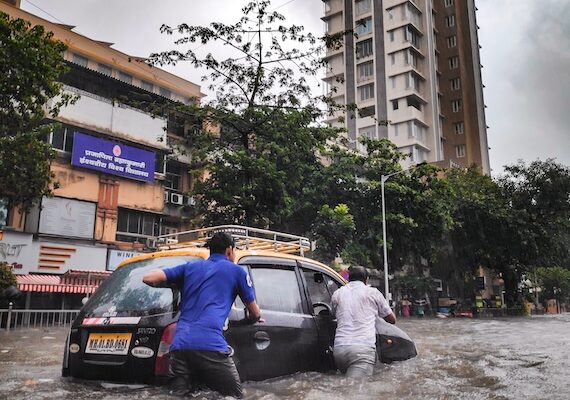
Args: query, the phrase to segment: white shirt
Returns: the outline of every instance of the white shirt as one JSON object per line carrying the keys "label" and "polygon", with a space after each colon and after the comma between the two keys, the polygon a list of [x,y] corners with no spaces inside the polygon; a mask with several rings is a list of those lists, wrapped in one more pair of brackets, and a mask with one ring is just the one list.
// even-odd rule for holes
{"label": "white shirt", "polygon": [[381,292],[374,288],[370,287],[359,281],[352,281],[335,291],[332,297],[332,304],[333,312],[337,318],[337,325],[334,346],[357,345],[363,345],[375,347],[376,343],[376,334],[375,323],[377,317],[383,318],[389,315],[392,311]]}

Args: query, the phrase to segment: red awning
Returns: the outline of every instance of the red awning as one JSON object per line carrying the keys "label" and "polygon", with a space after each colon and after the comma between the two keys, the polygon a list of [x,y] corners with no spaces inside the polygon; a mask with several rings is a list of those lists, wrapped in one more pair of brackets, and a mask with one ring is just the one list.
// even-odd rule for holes
{"label": "red awning", "polygon": [[[93,271],[97,273],[97,277],[84,278],[83,276],[75,277],[71,274],[66,274],[62,276],[56,275],[43,275],[39,274],[21,275],[17,275],[17,287],[20,291],[27,292],[41,292],[64,293],[94,293],[98,287],[111,272]],[[84,274],[87,275],[87,271],[80,271]]]}

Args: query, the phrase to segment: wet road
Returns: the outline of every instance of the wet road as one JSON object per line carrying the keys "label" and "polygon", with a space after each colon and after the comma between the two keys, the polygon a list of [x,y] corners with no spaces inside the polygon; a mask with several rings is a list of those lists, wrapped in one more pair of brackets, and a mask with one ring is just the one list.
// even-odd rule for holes
{"label": "wet road", "polygon": [[[399,321],[398,325],[416,341],[419,354],[415,359],[378,367],[372,380],[355,381],[332,374],[304,373],[268,381],[245,383],[247,399],[363,399],[570,399],[570,314],[554,316],[537,316],[530,318],[490,319],[475,320],[459,319],[440,320],[432,319]],[[0,399],[59,399],[63,398],[86,399],[175,399],[160,388],[105,388],[97,383],[79,383],[60,378],[61,358],[66,331],[61,329],[23,330],[8,333],[0,331]],[[196,394],[194,398],[214,399],[219,397],[209,391]]]}

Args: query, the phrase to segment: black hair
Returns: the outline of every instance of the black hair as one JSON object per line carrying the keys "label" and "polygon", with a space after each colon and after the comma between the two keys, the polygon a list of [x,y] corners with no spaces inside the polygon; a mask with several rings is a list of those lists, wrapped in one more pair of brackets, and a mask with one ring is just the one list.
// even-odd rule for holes
{"label": "black hair", "polygon": [[226,249],[229,247],[235,247],[235,243],[233,238],[230,234],[223,232],[216,232],[209,240],[207,243],[207,247],[210,249],[210,253],[212,254],[216,253],[220,254],[224,254]]}
{"label": "black hair", "polygon": [[367,269],[361,266],[353,266],[348,269],[349,273],[349,281],[361,281],[365,283],[366,283],[367,280],[369,275]]}

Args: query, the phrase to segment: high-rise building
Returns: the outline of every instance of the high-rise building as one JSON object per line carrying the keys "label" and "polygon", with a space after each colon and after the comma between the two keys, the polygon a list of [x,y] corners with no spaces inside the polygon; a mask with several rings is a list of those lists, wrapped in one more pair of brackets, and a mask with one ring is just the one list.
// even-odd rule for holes
{"label": "high-rise building", "polygon": [[323,0],[325,29],[330,34],[346,31],[354,32],[346,35],[343,46],[326,54],[328,68],[325,78],[326,88],[339,104],[357,104],[358,109],[345,115],[339,112],[326,121],[333,126],[344,126],[347,130],[349,146],[362,150],[357,138],[365,136],[371,138],[389,138],[402,152],[411,154],[407,163],[427,161],[445,167],[466,167],[477,163],[486,174],[490,172],[478,42],[474,0]]}

